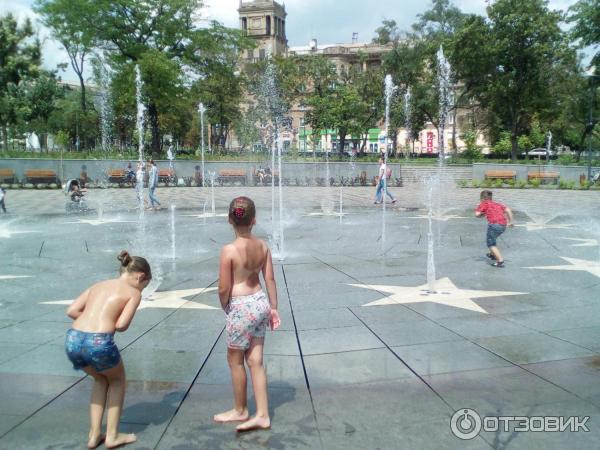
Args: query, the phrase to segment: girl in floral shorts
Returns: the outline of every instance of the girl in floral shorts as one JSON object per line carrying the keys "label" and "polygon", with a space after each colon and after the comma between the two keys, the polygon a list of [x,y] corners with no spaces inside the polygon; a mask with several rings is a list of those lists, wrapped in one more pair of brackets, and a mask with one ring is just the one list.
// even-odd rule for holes
{"label": "girl in floral shorts", "polygon": [[[238,197],[231,202],[229,209],[229,223],[233,225],[236,238],[233,242],[223,247],[220,257],[219,290],[220,302],[226,314],[227,358],[231,373],[234,396],[234,408],[214,416],[214,420],[219,423],[234,422],[243,422],[235,428],[239,431],[270,428],[270,420],[268,411],[267,382],[263,361],[263,349],[265,333],[268,324],[274,330],[279,326],[280,321],[277,309],[277,293],[270,250],[264,242],[252,235],[252,229],[255,224],[255,206],[252,200],[246,197]],[[256,413],[253,417],[249,416],[247,404],[247,380],[245,363],[249,366],[256,403]],[[268,296],[263,292],[259,276],[262,272]]]}

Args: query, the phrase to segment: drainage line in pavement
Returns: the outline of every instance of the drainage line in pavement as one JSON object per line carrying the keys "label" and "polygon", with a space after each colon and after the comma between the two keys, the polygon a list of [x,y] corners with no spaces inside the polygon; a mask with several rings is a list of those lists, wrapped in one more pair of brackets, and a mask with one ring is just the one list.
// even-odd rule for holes
{"label": "drainage line in pavement", "polygon": [[376,333],[358,316],[354,312],[350,307],[346,308],[369,330],[389,351],[403,364],[422,382],[445,404],[454,412],[454,409],[434,388],[405,361]]}
{"label": "drainage line in pavement", "polygon": [[[393,355],[403,364],[422,382],[445,404],[454,412],[454,409],[434,388],[405,361],[376,333],[358,316],[354,312],[350,307],[346,308],[371,332]],[[352,276],[329,264],[323,261],[318,258],[314,258],[322,263],[335,270],[347,276],[360,284],[364,284],[359,280]]]}
{"label": "drainage line in pavement", "polygon": [[178,405],[175,411],[166,425],[158,440],[153,448],[156,450],[161,442],[169,427],[180,410],[183,403],[187,398],[196,381],[211,355],[226,327],[223,327],[220,332],[203,362],[201,366],[194,377],[190,385],[187,389],[184,395]]}
{"label": "drainage line in pavement", "polygon": [[[82,377],[71,385],[55,396],[43,405],[30,414],[24,419],[15,425],[7,431],[4,434],[0,435],[0,439],[4,438],[7,435],[15,429],[24,423],[43,409],[49,405],[61,396],[70,390],[90,375],[86,375]],[[163,322],[169,318],[178,311],[182,307],[179,307],[151,327],[120,350],[125,350]],[[207,286],[207,288],[217,282],[215,281]],[[184,282],[173,285],[175,287]],[[200,370],[204,367],[205,361]],[[199,371],[194,380],[198,377]],[[218,337],[222,334],[223,330],[222,330]],[[41,248],[40,253],[41,255]],[[201,293],[197,294],[200,295]],[[161,437],[162,440],[162,434]]]}
{"label": "drainage line in pavement", "polygon": [[282,264],[282,271],[286,290],[290,307],[293,324],[298,347],[300,355],[303,372],[310,400],[313,413],[317,427],[317,433],[321,444],[321,448],[323,448],[322,438],[321,438],[316,409],[315,408],[313,397],[307,373],[302,349],[299,337],[298,330],[296,322],[295,317],[288,286],[287,279],[284,266]]}

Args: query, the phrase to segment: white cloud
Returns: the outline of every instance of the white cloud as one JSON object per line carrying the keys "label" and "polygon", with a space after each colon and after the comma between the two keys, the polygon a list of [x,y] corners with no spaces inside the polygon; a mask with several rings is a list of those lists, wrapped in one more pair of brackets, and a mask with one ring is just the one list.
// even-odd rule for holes
{"label": "white cloud", "polygon": [[[39,21],[39,16],[33,11],[32,7],[33,1],[29,0],[12,0],[9,4],[6,0],[1,0],[0,14],[12,13],[20,24],[28,18],[34,23],[35,29],[42,45],[42,60],[44,68],[51,70],[56,70],[58,64],[69,63],[68,55],[60,43],[53,39],[50,30],[42,25]],[[75,74],[70,67],[66,71],[58,74],[65,80],[74,82],[78,80]]]}
{"label": "white cloud", "polygon": [[[304,45],[312,38],[317,38],[320,43],[342,43],[351,41],[353,32],[358,32],[360,42],[369,41],[384,18],[396,20],[401,29],[408,30],[418,14],[423,12],[431,6],[430,1],[414,0],[380,0],[376,2],[360,0],[280,0],[285,3],[287,14],[287,31],[289,44],[293,46]],[[203,20],[216,20],[230,27],[238,27],[238,14],[239,0],[205,0],[205,6],[201,12]],[[45,68],[54,69],[58,63],[68,62],[68,57],[60,45],[50,37],[50,31],[38,23],[39,35],[44,43],[43,55]],[[32,9],[33,0],[0,0],[0,15],[10,11],[21,20],[27,17],[38,19]],[[467,13],[485,14],[486,0],[454,0],[454,4]],[[550,8],[565,10],[577,0],[550,0]],[[74,82],[77,78],[70,67],[62,78]]]}
{"label": "white cloud", "polygon": [[210,20],[216,20],[222,23],[226,26],[236,28],[238,27],[238,14],[237,10],[239,6],[239,0],[206,0],[204,9],[202,12],[202,16]]}

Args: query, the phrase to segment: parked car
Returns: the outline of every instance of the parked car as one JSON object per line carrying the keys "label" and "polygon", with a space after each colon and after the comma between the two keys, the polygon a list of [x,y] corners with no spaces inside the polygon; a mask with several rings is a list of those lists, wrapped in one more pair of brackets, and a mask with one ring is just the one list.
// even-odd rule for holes
{"label": "parked car", "polygon": [[547,149],[543,148],[536,148],[526,152],[522,152],[522,156],[536,157],[540,158],[549,156],[551,158],[555,158],[556,156],[556,152],[552,150],[548,151]]}

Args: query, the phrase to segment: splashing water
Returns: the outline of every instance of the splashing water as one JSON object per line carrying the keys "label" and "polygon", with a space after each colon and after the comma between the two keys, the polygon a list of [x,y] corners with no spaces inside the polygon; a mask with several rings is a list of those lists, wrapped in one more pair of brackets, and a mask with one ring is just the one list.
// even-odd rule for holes
{"label": "splashing water", "polygon": [[140,214],[143,218],[144,210],[143,192],[144,184],[144,174],[143,170],[144,160],[144,121],[145,107],[142,101],[142,84],[141,73],[138,65],[135,66],[136,80],[136,92],[137,112],[136,121],[138,136],[138,149],[139,157],[138,168],[136,174],[136,188]]}
{"label": "splashing water", "polygon": [[[272,62],[270,53],[269,52],[265,71],[260,88],[265,104],[263,105],[272,124],[271,173],[272,171],[271,186],[271,218],[272,238],[276,243],[278,250],[278,259],[283,260],[285,255],[284,248],[283,205],[283,178],[281,154],[282,150],[282,139],[281,132],[284,127],[286,111],[277,85],[275,67]],[[278,222],[278,229],[276,232],[275,211],[275,172],[276,155],[277,159],[279,209]]]}
{"label": "splashing water", "polygon": [[110,93],[110,75],[102,58],[98,58],[98,81],[100,86],[99,99],[100,105],[101,139],[102,151],[109,151],[112,141],[112,101]]}
{"label": "splashing water", "polygon": [[199,103],[198,107],[198,111],[200,115],[201,127],[201,161],[202,183],[202,187],[206,186],[205,185],[205,168],[204,149],[205,145],[204,136],[204,116],[206,109],[203,103]]}
{"label": "splashing water", "polygon": [[427,253],[427,277],[428,289],[430,293],[435,293],[436,270],[435,265],[435,254],[434,250],[435,244],[434,240],[433,225],[434,208],[433,195],[435,187],[439,185],[439,177],[429,177],[424,181],[427,189],[428,224],[427,241],[428,250]]}
{"label": "splashing water", "polygon": [[[389,134],[390,110],[392,97],[397,89],[392,80],[392,77],[389,73],[385,78],[385,92],[384,90],[385,98],[385,147],[383,156],[386,169],[387,167],[388,160]],[[382,254],[385,254],[386,222],[386,197],[388,180],[387,179],[387,168],[383,175],[383,184],[382,199],[383,205],[382,212],[382,232],[381,236],[382,248]]]}
{"label": "splashing water", "polygon": [[439,47],[437,54],[438,76],[439,102],[438,137],[438,147],[439,157],[443,162],[445,155],[445,129],[449,110],[452,103],[451,67],[444,55],[442,46]]}
{"label": "splashing water", "polygon": [[406,158],[408,158],[411,151],[410,147],[410,143],[412,140],[412,134],[411,111],[411,91],[409,86],[404,95],[404,103],[405,125],[406,132],[408,139],[408,145],[409,147],[406,152]]}

